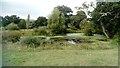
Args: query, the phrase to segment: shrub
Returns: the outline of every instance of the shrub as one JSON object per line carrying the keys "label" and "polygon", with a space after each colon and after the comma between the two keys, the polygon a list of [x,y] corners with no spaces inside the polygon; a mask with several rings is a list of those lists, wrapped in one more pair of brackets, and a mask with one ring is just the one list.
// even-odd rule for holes
{"label": "shrub", "polygon": [[70,28],[68,28],[67,31],[69,33],[75,33],[75,30],[74,30]]}
{"label": "shrub", "polygon": [[19,40],[21,36],[22,35],[18,32],[12,32],[14,31],[10,32],[4,32],[2,33],[2,37],[3,41],[14,42],[12,43],[19,41]]}
{"label": "shrub", "polygon": [[88,36],[93,36],[93,33],[91,29],[86,29],[85,31],[85,35]]}
{"label": "shrub", "polygon": [[31,47],[37,47],[45,42],[45,39],[38,37],[28,37],[21,39],[21,44],[23,45],[27,45],[28,48],[28,46]]}
{"label": "shrub", "polygon": [[17,24],[12,23],[6,26],[7,31],[8,30],[19,30],[19,26],[18,28]]}
{"label": "shrub", "polygon": [[18,22],[18,27],[21,29],[26,29],[26,23],[24,19],[21,19],[19,23]]}
{"label": "shrub", "polygon": [[21,32],[22,36],[32,36],[33,32],[33,30],[31,29],[27,29],[19,31]]}
{"label": "shrub", "polygon": [[3,27],[1,27],[0,30],[2,30],[2,31],[6,29]]}
{"label": "shrub", "polygon": [[84,35],[91,36],[92,36],[94,31],[93,26],[93,22],[90,21],[86,19],[85,19],[80,22],[80,26],[81,30],[86,34]]}
{"label": "shrub", "polygon": [[35,28],[34,30],[34,34],[37,35],[48,35],[47,28],[45,27],[38,27],[40,28]]}

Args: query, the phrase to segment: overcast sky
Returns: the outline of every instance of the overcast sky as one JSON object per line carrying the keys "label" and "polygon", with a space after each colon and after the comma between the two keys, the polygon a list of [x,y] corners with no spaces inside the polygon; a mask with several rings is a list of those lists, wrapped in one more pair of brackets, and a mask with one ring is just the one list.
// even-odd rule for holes
{"label": "overcast sky", "polygon": [[2,6],[2,11],[0,11],[0,13],[2,16],[9,15],[17,15],[22,18],[26,19],[28,14],[30,14],[31,19],[37,19],[38,16],[44,16],[46,17],[52,12],[53,8],[59,5],[64,5],[70,7],[74,12],[75,14],[76,12],[76,11],[75,7],[77,6],[81,6],[82,3],[86,1],[89,2],[95,2],[95,0],[3,0],[0,2],[0,6]]}

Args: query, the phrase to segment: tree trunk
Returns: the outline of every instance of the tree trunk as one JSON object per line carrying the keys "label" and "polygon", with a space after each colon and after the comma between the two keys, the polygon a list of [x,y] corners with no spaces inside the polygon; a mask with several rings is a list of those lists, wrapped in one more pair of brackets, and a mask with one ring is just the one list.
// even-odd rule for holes
{"label": "tree trunk", "polygon": [[101,25],[103,32],[107,38],[110,38],[107,33],[106,34],[105,28],[102,22],[101,21]]}

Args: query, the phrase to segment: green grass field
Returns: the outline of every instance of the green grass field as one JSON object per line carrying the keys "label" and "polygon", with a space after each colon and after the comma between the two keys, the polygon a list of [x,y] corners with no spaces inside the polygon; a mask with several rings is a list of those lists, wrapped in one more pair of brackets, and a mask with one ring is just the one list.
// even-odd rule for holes
{"label": "green grass field", "polygon": [[[68,41],[58,40],[60,41],[55,41],[52,43],[43,44],[43,45],[36,48],[26,48],[26,46],[21,46],[20,42],[14,43],[7,42],[4,46],[3,44],[3,66],[117,66],[118,64],[118,54],[117,41],[112,39],[106,40],[108,41],[101,41],[96,39],[103,39],[105,38],[99,35],[99,38],[98,35],[92,36],[83,36],[83,34],[81,33],[72,33],[74,34],[69,34],[65,35],[68,37],[75,38],[83,38],[87,40],[85,41],[94,41],[90,43],[86,42],[83,41],[74,45],[68,43]],[[53,39],[63,38],[65,36],[51,36],[52,40]]]}
{"label": "green grass field", "polygon": [[118,64],[118,51],[116,47],[115,49],[101,50],[49,50],[33,51],[13,51],[15,50],[11,51],[5,52],[3,54],[3,65],[6,66],[117,66]]}

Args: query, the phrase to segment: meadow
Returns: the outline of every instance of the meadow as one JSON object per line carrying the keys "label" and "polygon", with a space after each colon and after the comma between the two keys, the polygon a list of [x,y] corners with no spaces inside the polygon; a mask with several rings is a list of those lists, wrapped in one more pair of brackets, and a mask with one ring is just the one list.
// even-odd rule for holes
{"label": "meadow", "polygon": [[[32,11],[33,12],[34,8],[31,7],[33,6],[34,6],[32,2],[29,6],[27,2],[23,4],[17,4],[15,1],[14,4],[9,4],[9,2],[7,2],[7,4],[16,6],[18,5],[22,7],[21,9],[26,9],[24,10],[20,10],[20,12],[18,12],[18,11],[20,7],[16,7],[18,13],[14,12],[10,13],[6,13],[6,11],[3,15],[0,15],[0,23],[1,31],[0,42],[2,45],[0,53],[2,50],[2,62],[3,66],[118,66],[118,44],[120,41],[120,25],[119,27],[120,21],[120,2],[105,2],[107,0],[104,0],[104,2],[99,2],[100,1],[92,2],[93,1],[89,2],[86,1],[82,3],[77,2],[75,2],[80,4],[77,7],[77,4],[73,6],[75,10],[75,11],[71,9],[72,8],[68,6],[63,4],[63,5],[54,6],[50,14],[47,10],[44,9],[49,9],[49,6],[46,3],[50,1],[45,1],[46,4],[43,4],[43,2],[38,3],[38,1],[35,1],[39,4],[35,9],[43,9],[39,11],[35,10],[35,15],[31,13]],[[44,12],[41,11],[44,10],[48,14],[47,16],[43,16]],[[33,9],[29,12],[25,10],[28,8],[30,9],[32,8]],[[14,8],[9,11],[17,11]],[[70,4],[74,3],[70,0],[71,3],[67,2]],[[38,12],[42,12],[42,14],[36,13]],[[27,12],[25,13],[21,11],[25,11]],[[28,16],[25,18],[26,14]],[[8,7],[6,4],[6,8],[11,6]],[[41,7],[45,7],[46,8],[41,8]],[[42,6],[38,6],[40,5],[44,5]],[[33,16],[37,15],[37,17]],[[52,6],[54,5],[53,3]],[[48,7],[45,6],[47,5]],[[92,11],[90,10],[93,9]],[[10,15],[13,14],[15,15]]]}
{"label": "meadow", "polygon": [[[50,36],[51,39],[37,47],[27,47],[27,44],[22,45],[20,41],[14,43],[12,42],[3,43],[3,66],[117,66],[118,64],[118,44],[116,39],[106,39],[104,36],[96,34],[93,36],[84,36],[84,34],[82,33],[69,33],[63,36]],[[24,36],[21,37],[21,39],[28,37],[47,38],[48,36],[32,36],[31,36],[32,34],[29,34],[32,33],[33,32],[25,32],[24,30]],[[74,44],[69,42],[73,39],[80,39]],[[25,33],[29,33],[27,37],[26,35],[25,37]],[[19,32],[23,34],[21,31]]]}

